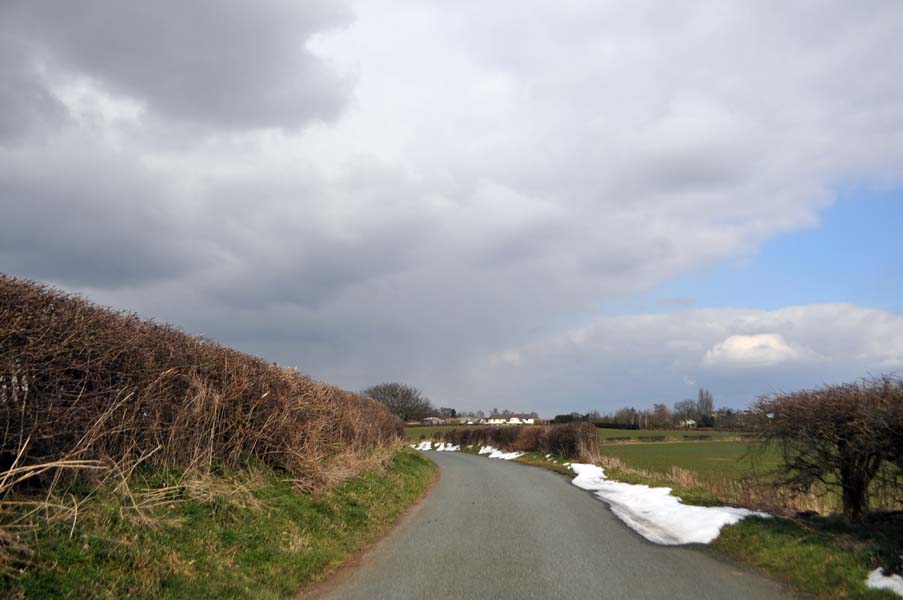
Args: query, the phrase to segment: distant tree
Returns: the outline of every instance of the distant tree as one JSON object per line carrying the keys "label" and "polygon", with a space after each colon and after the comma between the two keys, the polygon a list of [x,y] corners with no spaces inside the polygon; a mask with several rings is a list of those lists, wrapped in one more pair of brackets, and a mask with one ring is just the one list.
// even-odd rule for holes
{"label": "distant tree", "polygon": [[653,422],[658,427],[669,426],[672,422],[672,417],[671,412],[666,404],[653,404]]}
{"label": "distant tree", "polygon": [[697,420],[698,414],[697,402],[691,399],[685,399],[674,404],[673,413],[681,421],[685,421],[689,419]]}
{"label": "distant tree", "polygon": [[697,412],[700,417],[711,417],[714,411],[714,398],[710,391],[704,388],[700,388],[698,392],[697,403]]}
{"label": "distant tree", "polygon": [[441,416],[446,419],[451,418],[456,418],[458,415],[457,411],[453,408],[441,407],[439,410]]}
{"label": "distant tree", "polygon": [[560,424],[564,424],[573,422],[577,420],[574,415],[574,413],[569,414],[561,414],[557,415],[552,419],[552,423]]}
{"label": "distant tree", "polygon": [[477,418],[481,418],[479,419],[485,418],[485,414],[482,410],[478,410],[474,415]]}
{"label": "distant tree", "polygon": [[370,397],[386,405],[391,412],[405,421],[421,420],[436,413],[430,401],[421,391],[414,387],[401,383],[393,382],[376,385],[363,390],[362,394]]}
{"label": "distant tree", "polygon": [[715,421],[715,425],[724,429],[732,429],[736,427],[737,423],[737,414],[733,409],[722,407],[714,411],[713,416],[713,420]]}

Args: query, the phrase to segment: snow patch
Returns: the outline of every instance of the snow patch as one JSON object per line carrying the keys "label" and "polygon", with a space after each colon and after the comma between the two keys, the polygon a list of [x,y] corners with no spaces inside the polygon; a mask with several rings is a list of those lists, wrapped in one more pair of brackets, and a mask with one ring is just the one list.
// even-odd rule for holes
{"label": "snow patch", "polygon": [[[459,451],[460,446],[449,443],[440,442],[436,445],[435,452],[452,452]],[[422,441],[418,444],[412,444],[411,447],[420,451],[428,451],[433,450],[432,443],[431,441]]]}
{"label": "snow patch", "polygon": [[903,597],[903,578],[899,575],[895,574],[888,576],[883,575],[882,569],[878,568],[870,572],[866,580],[866,586],[873,589],[886,590],[897,594]]}
{"label": "snow patch", "polygon": [[770,517],[766,513],[751,511],[747,509],[730,507],[707,507],[686,505],[677,497],[671,495],[671,489],[662,487],[654,488],[644,485],[628,484],[607,479],[602,468],[594,465],[574,463],[570,465],[577,475],[571,482],[576,486],[592,492],[610,505],[612,512],[630,527],[654,543],[669,545],[696,543],[707,544],[717,538],[723,526],[734,524],[749,516]]}
{"label": "snow patch", "polygon": [[511,452],[505,453],[491,446],[482,446],[477,454],[484,455],[488,454],[489,458],[505,460],[511,460],[524,455],[524,452]]}

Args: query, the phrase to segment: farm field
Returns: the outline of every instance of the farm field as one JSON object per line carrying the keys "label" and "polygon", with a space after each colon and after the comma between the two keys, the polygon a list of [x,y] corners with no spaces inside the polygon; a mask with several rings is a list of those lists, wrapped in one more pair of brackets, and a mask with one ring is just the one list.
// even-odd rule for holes
{"label": "farm field", "polygon": [[771,471],[778,465],[779,457],[776,448],[761,452],[755,442],[723,441],[701,441],[697,442],[669,443],[642,443],[611,445],[602,445],[602,455],[617,458],[628,467],[662,473],[667,473],[674,466],[691,471],[701,479],[707,481],[730,479],[737,479],[755,474],[764,475]]}
{"label": "farm field", "polygon": [[[735,432],[711,431],[663,430],[623,430],[598,428],[600,441],[607,444],[628,443],[679,442],[694,442],[710,440],[741,440],[743,434]],[[432,437],[434,433],[444,433],[459,428],[477,428],[481,426],[453,425],[445,425],[441,426],[405,426],[406,437],[412,441],[418,441],[422,435],[428,439]]]}
{"label": "farm field", "polygon": [[628,442],[684,442],[710,440],[737,440],[741,439],[742,434],[737,432],[713,431],[671,430],[626,430],[598,428],[601,441],[605,443]]}

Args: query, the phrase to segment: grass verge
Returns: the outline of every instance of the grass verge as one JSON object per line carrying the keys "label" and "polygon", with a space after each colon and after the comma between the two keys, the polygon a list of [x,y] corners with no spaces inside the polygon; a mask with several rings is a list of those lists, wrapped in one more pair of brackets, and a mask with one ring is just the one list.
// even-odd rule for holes
{"label": "grass verge", "polygon": [[251,471],[221,471],[187,483],[177,472],[156,469],[133,475],[129,490],[71,490],[56,499],[60,507],[7,504],[3,521],[24,525],[17,536],[34,551],[28,566],[2,580],[2,597],[25,598],[281,598],[318,579],[383,532],[401,512],[423,494],[435,475],[436,465],[418,453],[406,449],[395,454],[381,470],[356,477],[322,494],[299,494],[280,474],[264,467]]}

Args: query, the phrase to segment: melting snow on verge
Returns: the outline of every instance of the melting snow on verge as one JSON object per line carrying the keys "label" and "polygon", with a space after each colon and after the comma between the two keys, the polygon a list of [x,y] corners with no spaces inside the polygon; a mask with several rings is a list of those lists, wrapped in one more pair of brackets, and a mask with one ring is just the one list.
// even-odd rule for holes
{"label": "melting snow on verge", "polygon": [[[439,442],[436,446],[435,451],[440,452],[444,451],[447,452],[452,452],[460,450],[460,446],[449,443]],[[433,450],[431,441],[422,441],[418,444],[412,444],[411,447],[420,451],[426,451]]]}
{"label": "melting snow on verge", "polygon": [[866,587],[874,589],[881,589],[893,592],[903,597],[903,578],[899,575],[893,575],[887,576],[883,575],[881,567],[870,572],[866,580]]}
{"label": "melting snow on verge", "polygon": [[723,526],[734,524],[749,516],[769,517],[770,515],[741,508],[692,506],[683,504],[679,498],[671,495],[670,488],[654,488],[644,485],[628,484],[606,479],[603,468],[594,465],[574,463],[571,467],[577,475],[572,481],[574,485],[593,492],[610,505],[612,512],[633,529],[654,543],[669,545],[696,543],[709,543],[718,537]]}
{"label": "melting snow on verge", "polygon": [[511,452],[505,453],[491,446],[482,446],[477,454],[484,455],[488,454],[489,458],[505,460],[512,460],[525,454],[522,452]]}

